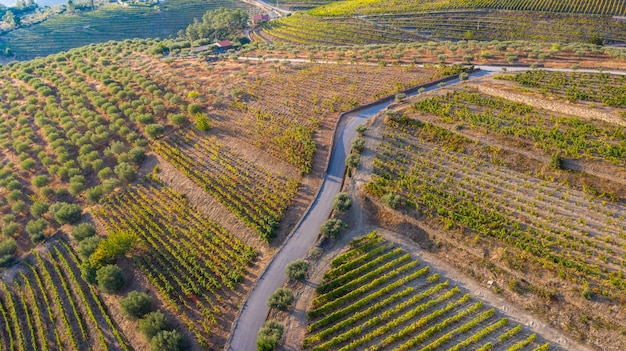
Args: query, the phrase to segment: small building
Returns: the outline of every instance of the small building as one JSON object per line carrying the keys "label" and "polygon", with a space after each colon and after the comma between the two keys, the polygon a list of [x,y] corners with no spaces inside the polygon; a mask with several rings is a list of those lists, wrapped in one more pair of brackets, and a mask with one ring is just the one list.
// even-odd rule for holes
{"label": "small building", "polygon": [[253,18],[253,24],[258,24],[266,22],[270,21],[269,20],[269,15],[265,14],[261,14],[263,15],[255,15]]}
{"label": "small building", "polygon": [[231,49],[233,45],[231,41],[229,40],[221,40],[223,41],[219,41],[216,43],[217,49],[217,51],[221,52],[225,52],[230,49]]}

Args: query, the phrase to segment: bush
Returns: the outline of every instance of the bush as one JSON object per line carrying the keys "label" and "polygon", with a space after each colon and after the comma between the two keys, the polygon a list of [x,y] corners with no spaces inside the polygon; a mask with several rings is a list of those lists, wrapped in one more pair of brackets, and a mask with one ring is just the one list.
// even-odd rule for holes
{"label": "bush", "polygon": [[80,206],[76,204],[71,204],[63,202],[57,202],[49,207],[49,211],[54,219],[61,225],[69,223],[75,223],[81,218],[82,210]]}
{"label": "bush", "polygon": [[402,198],[398,195],[393,193],[388,193],[384,195],[383,195],[381,199],[384,202],[392,209],[396,209],[399,204]]}
{"label": "bush", "polygon": [[114,171],[120,180],[127,182],[131,182],[135,179],[136,175],[135,169],[129,164],[125,162],[122,162],[115,166]]}
{"label": "bush", "polygon": [[345,163],[348,168],[356,168],[358,165],[360,161],[360,155],[358,154],[351,154],[346,158]]}
{"label": "bush", "polygon": [[104,194],[104,187],[100,185],[92,187],[86,190],[85,195],[87,199],[90,203],[96,203],[101,199]]}
{"label": "bush", "polygon": [[464,73],[459,74],[459,79],[462,81],[468,80],[469,78],[469,74],[466,72],[462,72]]}
{"label": "bush", "polygon": [[124,255],[132,249],[137,241],[137,237],[135,233],[127,231],[122,231],[118,232],[111,232],[105,239],[101,241],[90,259],[95,266],[99,266],[103,264],[112,263],[120,256]]}
{"label": "bush", "polygon": [[139,330],[145,335],[148,340],[150,340],[161,331],[168,328],[168,323],[164,314],[160,311],[156,311],[145,314],[144,317],[139,322]]}
{"label": "bush", "polygon": [[76,226],[70,235],[74,238],[73,239],[80,242],[84,239],[94,236],[96,233],[96,229],[92,224],[88,223],[81,223]]}
{"label": "bush", "polygon": [[35,201],[31,206],[30,211],[31,215],[35,218],[38,218],[42,216],[46,213],[47,213],[49,209],[49,205],[47,202],[41,201]]}
{"label": "bush", "polygon": [[29,236],[32,242],[36,244],[44,239],[44,235],[43,231],[47,228],[48,224],[46,220],[42,218],[37,219],[29,221],[26,225],[25,229]]}
{"label": "bush", "polygon": [[301,259],[299,259],[290,263],[286,268],[286,273],[288,277],[291,281],[304,281],[306,277],[309,266],[309,263]]}
{"label": "bush", "polygon": [[100,242],[102,239],[101,238],[96,236],[91,236],[93,237],[88,237],[82,240],[78,245],[78,249],[79,253],[83,259],[87,259],[88,258],[95,252],[98,247]]}
{"label": "bush", "polygon": [[32,181],[32,185],[38,188],[40,188],[48,185],[49,183],[50,185],[50,179],[45,175],[38,175],[40,176],[35,176]]}
{"label": "bush", "polygon": [[333,202],[333,207],[335,211],[341,212],[345,212],[349,210],[351,206],[352,202],[352,200],[350,196],[346,193],[341,192],[336,195]]}
{"label": "bush", "polygon": [[563,160],[560,154],[559,153],[555,153],[550,156],[549,165],[551,168],[556,169],[563,169]]}
{"label": "bush", "polygon": [[187,121],[187,117],[185,115],[181,114],[168,114],[167,118],[169,122],[175,126],[179,126],[183,124]]}
{"label": "bush", "polygon": [[353,140],[351,144],[352,146],[352,150],[359,154],[363,151],[365,143],[365,140],[362,138],[357,138]]}
{"label": "bush", "polygon": [[343,223],[340,219],[332,218],[323,223],[320,229],[320,233],[327,238],[333,239],[337,237],[340,232],[343,225]]}
{"label": "bush", "polygon": [[133,147],[130,151],[129,149],[128,155],[131,161],[136,164],[139,165],[145,160],[145,151],[140,147]]}
{"label": "bush", "polygon": [[271,308],[275,308],[281,311],[287,311],[289,307],[293,304],[294,300],[295,300],[291,289],[285,288],[278,288],[270,297],[267,304]]}
{"label": "bush", "polygon": [[201,113],[198,113],[194,115],[194,123],[196,128],[201,131],[208,131],[210,128],[210,123],[208,118],[205,114]]}
{"label": "bush", "polygon": [[271,351],[275,350],[278,343],[282,336],[284,331],[284,326],[274,320],[270,320],[265,323],[265,325],[258,331],[257,348],[258,351]]}
{"label": "bush", "polygon": [[6,266],[12,263],[15,257],[15,254],[17,250],[17,245],[15,239],[7,239],[0,241],[0,266]]}
{"label": "bush", "polygon": [[164,126],[160,124],[150,124],[145,127],[146,134],[151,138],[156,138],[163,134],[165,130]]}
{"label": "bush", "polygon": [[120,300],[120,304],[122,311],[124,315],[130,318],[135,319],[141,318],[152,310],[153,307],[151,297],[147,293],[135,291],[131,291],[127,296]]}
{"label": "bush", "polygon": [[356,131],[359,135],[363,135],[367,129],[367,126],[365,124],[361,124],[356,127]]}
{"label": "bush", "polygon": [[178,351],[183,350],[187,348],[187,343],[182,334],[175,330],[168,331],[166,330],[162,330],[155,335],[152,339],[151,344],[151,351]]}
{"label": "bush", "polygon": [[6,237],[11,237],[16,233],[17,233],[19,229],[19,225],[16,223],[13,222],[6,225],[2,228],[2,234]]}
{"label": "bush", "polygon": [[202,111],[202,107],[200,105],[191,103],[193,104],[191,104],[188,105],[187,110],[190,115],[194,115],[199,113]]}
{"label": "bush", "polygon": [[[81,276],[84,280],[90,284],[95,284],[97,283],[96,274],[97,270],[89,260],[86,260],[82,262],[80,266]],[[88,240],[90,239],[83,241],[84,242]]]}
{"label": "bush", "polygon": [[107,265],[98,269],[96,273],[96,279],[98,286],[103,292],[110,293],[114,293],[119,292],[125,283],[125,278],[123,273],[120,268],[116,265]]}

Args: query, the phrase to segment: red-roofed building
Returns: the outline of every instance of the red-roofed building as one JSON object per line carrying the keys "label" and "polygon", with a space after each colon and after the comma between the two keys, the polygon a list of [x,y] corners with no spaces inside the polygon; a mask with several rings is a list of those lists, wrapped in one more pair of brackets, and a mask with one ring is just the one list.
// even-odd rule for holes
{"label": "red-roofed building", "polygon": [[225,50],[231,49],[233,45],[231,41],[229,40],[221,40],[223,41],[218,41],[216,44],[218,48]]}
{"label": "red-roofed building", "polygon": [[253,18],[253,22],[254,24],[258,24],[269,21],[269,15],[265,14],[261,14],[263,15],[255,15]]}

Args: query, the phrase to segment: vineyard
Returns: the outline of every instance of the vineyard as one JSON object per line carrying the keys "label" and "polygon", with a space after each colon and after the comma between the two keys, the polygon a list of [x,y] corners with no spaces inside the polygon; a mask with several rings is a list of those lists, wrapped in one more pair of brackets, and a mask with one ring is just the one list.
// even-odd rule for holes
{"label": "vineyard", "polygon": [[[624,166],[626,159],[626,128],[597,121],[583,121],[577,118],[559,115],[536,109],[529,105],[511,102],[507,100],[482,94],[470,89],[447,92],[445,95],[424,99],[411,106],[414,111],[439,116],[443,123],[465,123],[478,128],[486,133],[494,133],[517,139],[528,145],[544,150],[547,155],[558,154],[575,159],[598,160]],[[608,95],[610,100],[605,100],[610,104],[620,100],[620,95]],[[606,87],[605,91],[611,89]]]}
{"label": "vineyard", "polygon": [[316,288],[317,294],[307,315],[311,319],[304,347],[311,350],[407,350],[411,349],[432,350],[458,350],[469,347],[484,350],[548,350],[550,343],[541,344],[536,334],[531,334],[520,325],[462,291],[447,280],[443,281],[426,266],[414,259],[402,249],[374,233],[352,241],[347,251],[333,259],[322,283]]}
{"label": "vineyard", "polygon": [[617,44],[626,42],[626,22],[607,17],[591,16],[583,18],[579,15],[565,14],[549,14],[532,12],[481,10],[469,10],[465,11],[442,11],[405,14],[387,13],[375,15],[352,17],[318,17],[305,14],[297,14],[268,23],[262,27],[266,35],[271,35],[274,42],[286,42],[294,44],[341,45],[352,45],[392,43],[424,42],[428,40],[531,40],[537,42],[587,42],[593,39]]}
{"label": "vineyard", "polygon": [[94,212],[109,231],[131,231],[137,234],[144,251],[134,258],[135,263],[159,293],[168,306],[186,325],[203,347],[223,343],[218,338],[225,336],[217,330],[232,321],[232,311],[242,297],[242,291],[237,287],[246,279],[247,269],[255,260],[256,252],[249,246],[244,244],[216,222],[194,210],[182,194],[177,193],[153,179],[147,184],[134,186],[107,199],[103,205]]}
{"label": "vineyard", "polygon": [[180,132],[165,141],[158,141],[153,144],[153,150],[158,153],[239,217],[244,223],[252,228],[267,242],[275,236],[275,231],[286,209],[297,192],[299,183],[294,179],[287,179],[274,175],[247,161],[242,157],[225,147],[215,138],[209,138],[187,129],[187,132]]}
{"label": "vineyard", "polygon": [[66,242],[61,240],[50,245],[47,254],[34,252],[29,259],[24,261],[21,268],[11,283],[0,282],[0,337],[4,350],[12,351],[23,350],[131,350],[109,315],[95,287],[87,284],[81,277],[78,258]]}
{"label": "vineyard", "polygon": [[385,13],[411,13],[429,11],[456,10],[465,9],[489,9],[544,12],[612,16],[626,16],[626,2],[619,0],[579,0],[573,1],[543,0],[539,1],[533,0],[508,0],[504,1],[484,0],[477,1],[457,0],[433,0],[416,2],[407,0],[401,1],[377,0],[353,0],[333,3],[310,10],[308,13],[314,16],[343,16],[366,15]]}
{"label": "vineyard", "polygon": [[501,76],[500,78],[514,81],[529,91],[541,94],[545,96],[568,100],[569,102],[585,101],[601,103],[607,106],[626,108],[626,76],[614,75],[603,73],[572,73],[552,72],[540,70],[534,70],[509,76]]}
{"label": "vineyard", "polygon": [[138,38],[166,38],[186,28],[195,18],[199,18],[208,10],[224,7],[229,8],[243,8],[252,13],[259,11],[256,7],[248,5],[242,2],[230,0],[223,0],[207,2],[195,0],[179,0],[162,4],[154,7],[138,6],[125,6],[109,5],[94,11],[76,14],[65,14],[54,17],[40,24],[31,27],[19,29],[0,38],[0,50],[4,51],[9,47],[17,59],[25,59],[48,55],[94,43],[105,42],[111,40],[122,40]]}

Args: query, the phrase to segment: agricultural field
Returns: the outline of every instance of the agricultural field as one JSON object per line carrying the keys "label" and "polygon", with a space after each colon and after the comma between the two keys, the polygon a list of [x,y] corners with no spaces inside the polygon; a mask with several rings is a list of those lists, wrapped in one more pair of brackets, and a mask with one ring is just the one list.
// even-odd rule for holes
{"label": "agricultural field", "polygon": [[[381,65],[396,65],[454,63],[494,65],[528,65],[532,67],[579,68],[595,68],[599,66],[609,69],[620,70],[626,61],[626,50],[618,47],[601,47],[596,45],[575,43],[565,44],[552,44],[523,41],[479,41],[473,40],[454,42],[447,41],[441,42],[432,41],[389,44],[347,45],[340,46],[324,43],[335,41],[334,37],[326,40],[325,34],[317,33],[317,36],[306,34],[308,39],[303,43],[289,39],[285,42],[277,42],[273,44],[254,44],[245,48],[240,54],[250,57],[263,57],[267,59],[303,59],[321,62],[360,63],[375,63]],[[264,37],[272,37],[266,32],[262,32]]]}
{"label": "agricultural field", "polygon": [[[626,156],[624,127],[587,117],[567,116],[480,92],[476,84],[421,96],[395,108],[386,115],[377,132],[382,140],[378,142],[370,165],[372,174],[363,189],[368,195],[416,220],[416,225],[427,231],[437,248],[430,247],[478,279],[492,279],[509,288],[504,292],[511,300],[523,303],[533,296],[532,309],[569,333],[588,343],[607,350],[623,348],[623,308],[626,237],[623,172]],[[565,99],[564,89],[582,88],[588,84],[555,85],[579,74],[533,72],[507,75],[507,79],[529,82],[529,77],[540,78],[529,88],[548,93],[554,86],[553,95]],[[621,78],[598,73],[580,76],[588,81],[608,86],[614,82],[619,90]],[[589,96],[589,100],[614,106],[620,104],[606,98],[598,88],[598,95]],[[576,171],[568,170],[573,164],[581,168]]]}
{"label": "agricultural field", "polygon": [[159,293],[167,305],[188,328],[202,347],[224,343],[219,338],[225,338],[225,331],[232,320],[232,313],[243,296],[240,284],[249,279],[248,270],[258,254],[251,246],[245,244],[214,220],[194,210],[182,194],[175,192],[152,177],[147,183],[133,186],[108,198],[93,212],[109,232],[129,231],[138,234],[142,253],[134,256],[134,263]]}
{"label": "agricultural field", "polygon": [[258,8],[239,1],[231,0],[208,1],[192,0],[174,0],[162,2],[154,6],[130,6],[108,5],[93,11],[71,14],[64,14],[56,16],[42,23],[26,28],[18,29],[0,37],[0,51],[4,52],[9,47],[16,59],[23,60],[53,54],[94,43],[105,42],[111,40],[121,40],[139,38],[166,38],[177,35],[178,31],[183,30],[196,18],[201,18],[205,11],[220,8],[242,8],[253,14],[259,13]]}
{"label": "agricultural field", "polygon": [[317,294],[307,314],[311,321],[307,328],[308,333],[304,341],[304,350],[407,350],[411,349],[434,350],[458,350],[469,347],[482,350],[543,350],[554,349],[551,345],[495,309],[490,307],[430,270],[430,266],[421,263],[404,250],[374,232],[353,241],[345,251],[332,260],[322,282],[316,289]]}
{"label": "agricultural field", "polygon": [[485,0],[475,1],[453,0],[449,1],[435,0],[419,2],[407,1],[373,0],[352,0],[333,3],[313,9],[307,12],[314,16],[341,16],[368,15],[384,13],[411,13],[429,11],[440,11],[466,9],[491,9],[525,11],[559,13],[613,16],[626,16],[626,5],[623,1],[605,0],[581,0],[565,2],[556,0],[509,0],[503,1]]}
{"label": "agricultural field", "polygon": [[0,280],[0,321],[2,325],[0,336],[4,350],[131,350],[129,342],[122,334],[110,316],[96,288],[86,283],[81,276],[79,258],[65,241],[60,240],[48,245],[46,253],[34,252],[28,259],[21,262],[18,270],[14,271],[14,278],[8,283]]}
{"label": "agricultural field", "polygon": [[626,12],[626,5],[621,1],[580,1],[564,3],[556,1],[443,1],[437,0],[416,2],[412,1],[352,0],[330,3],[265,24],[264,31],[274,42],[327,45],[349,45],[437,41],[448,40],[531,40],[535,42],[589,42],[599,44],[622,44],[626,42],[626,22],[622,17]]}
{"label": "agricultural field", "polygon": [[[65,260],[73,267],[64,277],[81,288],[69,286],[61,297],[46,296],[53,312],[57,303],[76,304],[77,317],[66,322],[34,311],[45,308],[44,302],[10,284],[2,298],[4,309],[26,327],[0,336],[36,349],[81,349],[90,342],[97,349],[147,348],[148,339],[130,337],[137,326],[124,318],[117,305],[123,297],[109,292],[100,300],[92,275],[101,269],[102,246],[133,239],[132,250],[104,261],[121,265],[141,288],[149,290],[194,348],[222,347],[237,309],[260,270],[271,255],[271,240],[278,236],[281,240],[290,228],[283,220],[295,221],[307,205],[302,183],[311,188],[317,186],[332,134],[341,112],[423,83],[462,71],[461,67],[392,67],[357,65],[286,64],[279,62],[250,62],[226,58],[212,65],[200,59],[176,59],[159,54],[164,48],[184,54],[190,51],[174,41],[140,40],[94,44],[32,61],[13,63],[1,68],[0,138],[1,154],[1,261],[5,267],[17,262],[23,273],[15,273],[18,285],[35,284],[34,271],[21,261],[44,268],[35,258],[42,256],[48,270],[64,269]],[[88,239],[77,233],[85,221],[95,226]],[[21,305],[11,311],[8,296]],[[90,303],[78,306],[79,297]],[[50,327],[63,322],[63,330]],[[37,268],[45,285],[43,269]],[[201,191],[190,190],[190,183]]]}

